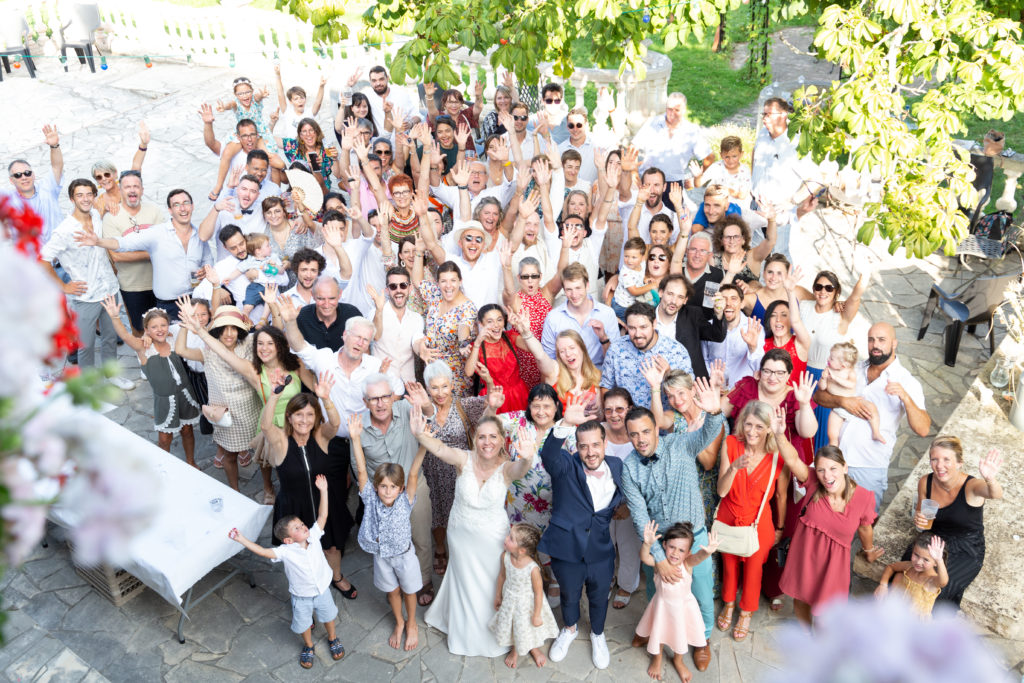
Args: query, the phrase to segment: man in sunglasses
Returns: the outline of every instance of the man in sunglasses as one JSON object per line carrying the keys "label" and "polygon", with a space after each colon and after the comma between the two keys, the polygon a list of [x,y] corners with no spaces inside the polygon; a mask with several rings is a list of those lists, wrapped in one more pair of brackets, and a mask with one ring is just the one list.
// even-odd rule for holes
{"label": "man in sunglasses", "polygon": [[37,176],[28,161],[23,159],[16,159],[9,164],[8,171],[12,189],[4,192],[14,207],[30,206],[43,219],[43,229],[40,241],[45,244],[49,239],[51,232],[61,223],[63,216],[60,206],[60,194],[62,182],[63,160],[57,128],[53,125],[45,125],[43,129],[45,140],[50,149],[50,159],[51,173]]}
{"label": "man in sunglasses", "polygon": [[[532,159],[535,151],[535,146],[536,132],[528,132],[528,127],[530,116],[528,105],[522,102],[517,102],[512,106],[510,111],[513,119],[513,130],[506,133],[506,136],[515,135],[519,143],[523,159]],[[511,141],[510,137],[508,141],[511,147]]]}
{"label": "man in sunglasses", "polygon": [[667,97],[665,113],[648,121],[633,139],[632,145],[645,155],[640,171],[656,166],[663,172],[666,186],[674,182],[683,182],[686,188],[692,187],[695,179],[689,168],[691,160],[698,160],[701,165],[700,173],[714,162],[715,156],[705,136],[700,127],[686,120],[686,96],[679,92],[674,92]]}
{"label": "man in sunglasses", "polygon": [[535,129],[547,140],[559,145],[568,139],[570,134],[567,124],[568,107],[564,102],[564,91],[561,85],[552,81],[543,86],[541,96],[541,105],[532,122]]}
{"label": "man in sunglasses", "polygon": [[374,301],[376,308],[374,319],[376,334],[373,350],[373,355],[381,359],[391,359],[391,369],[405,382],[415,382],[415,364],[414,349],[418,354],[421,345],[426,341],[424,320],[422,316],[408,308],[411,283],[411,276],[405,268],[398,266],[388,269],[386,276],[386,292],[374,293]]}
{"label": "man in sunglasses", "polygon": [[598,175],[598,171],[594,161],[594,155],[593,146],[588,136],[587,123],[587,112],[585,108],[579,107],[570,111],[566,119],[569,137],[558,145],[559,152],[564,153],[568,150],[574,150],[581,156],[578,178],[591,183],[596,182]]}

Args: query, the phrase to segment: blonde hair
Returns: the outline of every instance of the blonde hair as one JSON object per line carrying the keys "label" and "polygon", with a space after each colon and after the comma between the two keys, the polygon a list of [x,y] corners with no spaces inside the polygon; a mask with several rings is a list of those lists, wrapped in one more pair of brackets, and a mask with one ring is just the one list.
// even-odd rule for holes
{"label": "blonde hair", "polygon": [[536,527],[527,523],[517,523],[512,525],[511,529],[511,533],[517,545],[524,549],[533,561],[540,567],[542,566],[537,547],[541,538],[541,531]]}
{"label": "blonde hair", "polygon": [[715,197],[728,197],[728,193],[724,185],[715,183],[707,186],[704,194],[704,198]]}
{"label": "blonde hair", "polygon": [[257,249],[266,243],[270,241],[267,235],[262,233],[253,233],[245,236],[246,250],[249,255],[254,255]]}
{"label": "blonde hair", "polygon": [[961,440],[958,437],[950,435],[939,435],[934,439],[929,448],[929,455],[935,448],[942,448],[952,451],[957,459],[958,463],[963,464],[963,448]]}
{"label": "blonde hair", "polygon": [[[506,436],[503,424],[500,419],[493,415],[488,415],[482,417],[475,425],[471,439],[471,448],[475,452],[479,433],[480,427],[488,423],[492,424],[496,427],[499,437],[503,440],[501,456],[505,459],[509,459],[509,455],[505,444]],[[453,396],[453,402],[460,400]]]}
{"label": "blonde hair", "polygon": [[676,369],[669,372],[663,381],[663,388],[668,389],[693,389],[694,385],[694,379],[692,375],[684,370]]}
{"label": "blonde hair", "polygon": [[574,330],[564,330],[556,336],[556,360],[558,364],[558,378],[554,387],[559,397],[564,397],[567,393],[575,388],[575,383],[570,370],[560,358],[557,352],[557,340],[561,338],[571,339],[578,347],[582,354],[580,371],[582,378],[581,389],[585,391],[598,386],[602,377],[601,372],[593,363],[587,351],[586,346],[579,333]]}
{"label": "blonde hair", "polygon": [[773,409],[768,403],[758,400],[752,400],[745,405],[736,419],[736,439],[741,443],[746,443],[744,434],[743,425],[748,417],[753,416],[768,427],[765,443],[766,453],[778,453],[779,447],[775,435],[771,428]]}
{"label": "blonde hair", "polygon": [[859,353],[856,347],[851,341],[845,341],[834,344],[830,350],[830,355],[838,351],[841,355],[843,362],[850,366],[856,365]]}

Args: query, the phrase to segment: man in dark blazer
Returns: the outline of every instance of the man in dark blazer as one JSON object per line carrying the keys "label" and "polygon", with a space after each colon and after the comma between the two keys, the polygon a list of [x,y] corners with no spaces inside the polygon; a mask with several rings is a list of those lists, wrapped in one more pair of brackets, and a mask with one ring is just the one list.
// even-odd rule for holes
{"label": "man in dark blazer", "polygon": [[703,307],[687,305],[696,295],[694,286],[681,275],[673,274],[665,277],[659,285],[660,302],[656,310],[655,325],[659,332],[663,332],[683,345],[689,355],[694,377],[708,378],[709,374],[702,350],[702,341],[721,342],[726,339],[727,329],[723,316],[724,304],[719,302],[713,309],[714,314],[709,318],[705,317]]}
{"label": "man in dark blazer", "polygon": [[[611,518],[623,495],[620,488],[622,464],[617,458],[605,460],[605,428],[596,420],[584,421],[583,405],[569,401],[561,424],[548,437],[540,455],[552,482],[552,517],[537,549],[551,556],[552,570],[561,587],[560,598],[564,627],[551,646],[549,657],[554,663],[564,659],[571,643],[577,635],[582,589],[586,587],[590,610],[592,657],[595,667],[602,669],[608,668],[610,657],[603,631],[609,598],[609,590],[614,574],[615,551],[609,532]],[[576,425],[577,456],[561,449],[572,425]]]}

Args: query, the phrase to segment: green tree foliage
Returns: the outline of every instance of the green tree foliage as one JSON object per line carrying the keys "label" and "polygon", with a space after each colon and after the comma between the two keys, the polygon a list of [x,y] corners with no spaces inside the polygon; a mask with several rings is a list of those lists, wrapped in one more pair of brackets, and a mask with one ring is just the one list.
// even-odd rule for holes
{"label": "green tree foliage", "polygon": [[376,43],[388,40],[395,34],[413,36],[413,40],[399,44],[391,66],[391,76],[400,83],[406,78],[435,82],[444,87],[455,86],[461,80],[450,62],[450,50],[461,46],[484,55],[492,48],[491,65],[512,71],[522,82],[537,82],[540,62],[553,62],[555,74],[567,79],[573,72],[572,42],[587,35],[593,42],[592,62],[600,67],[641,70],[646,47],[642,41],[653,36],[661,36],[668,51],[692,34],[701,38],[718,25],[720,11],[739,6],[741,0],[693,0],[689,2],[643,2],[639,0],[529,0],[513,3],[503,0],[383,0],[370,7],[364,15],[363,40]]}
{"label": "green tree foliage", "polygon": [[969,113],[988,120],[1006,120],[1024,108],[1024,58],[1020,26],[1012,20],[996,18],[969,0],[874,0],[844,8],[836,5],[824,9],[814,43],[827,59],[840,64],[849,77],[822,91],[811,86],[794,94],[796,110],[791,120],[800,132],[800,153],[810,153],[816,162],[828,157],[883,178],[884,193],[880,202],[867,207],[868,219],[857,237],[866,244],[879,234],[891,240],[890,252],[904,246],[908,255],[924,256],[942,247],[950,254],[966,232],[968,219],[957,209],[961,203],[972,207],[977,201],[971,182],[974,175],[967,152],[954,146],[953,139],[965,133],[964,117]]}
{"label": "green tree foliage", "polygon": [[345,4],[337,0],[277,0],[276,9],[290,13],[300,20],[312,24],[313,28],[312,40],[319,46],[329,46],[349,38],[349,30],[343,21],[345,13]]}

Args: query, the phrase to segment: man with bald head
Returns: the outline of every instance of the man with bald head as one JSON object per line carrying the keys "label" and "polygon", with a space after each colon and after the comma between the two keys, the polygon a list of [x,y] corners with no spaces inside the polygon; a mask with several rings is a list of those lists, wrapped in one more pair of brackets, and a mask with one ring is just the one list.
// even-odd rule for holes
{"label": "man with bald head", "polygon": [[360,310],[351,304],[339,302],[341,291],[337,281],[329,276],[321,276],[313,286],[312,291],[314,302],[300,308],[297,319],[297,327],[305,341],[315,348],[327,348],[337,352],[342,346],[345,327],[349,319],[361,316]]}
{"label": "man with bald head", "polygon": [[[857,382],[856,395],[852,397],[837,396],[819,388],[813,399],[825,408],[844,409],[852,418],[846,420],[838,443],[849,467],[849,474],[857,483],[874,492],[878,511],[888,483],[888,468],[896,441],[900,419],[905,413],[910,429],[919,436],[927,436],[932,420],[926,411],[922,386],[900,362],[896,356],[897,342],[894,328],[888,323],[881,322],[873,325],[868,332],[868,359],[857,364]],[[880,431],[884,441],[874,441],[868,419],[876,412],[879,418]]]}

